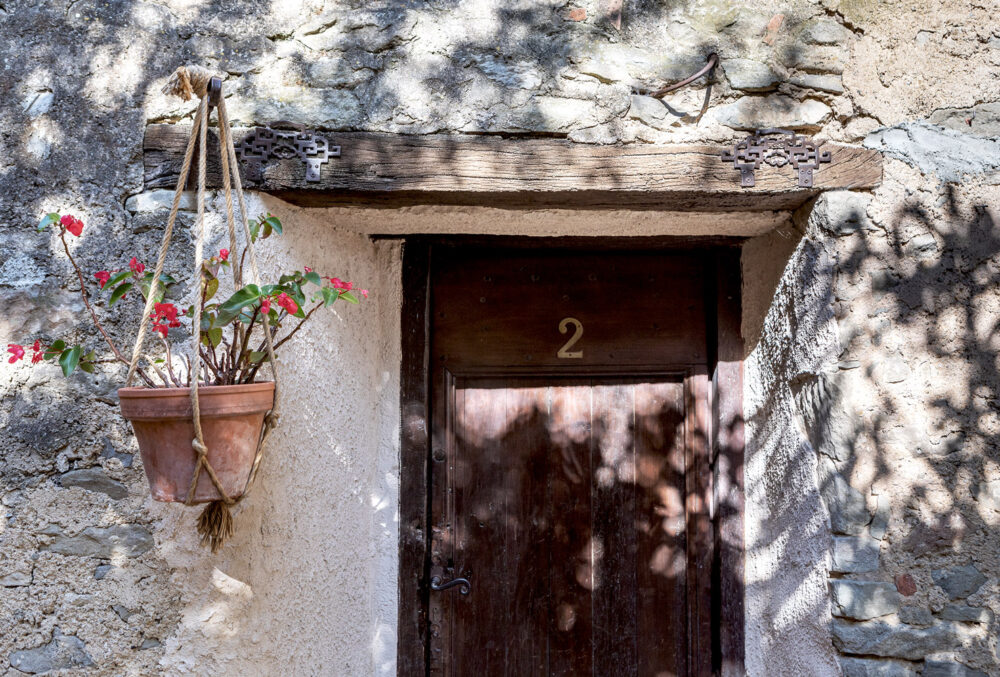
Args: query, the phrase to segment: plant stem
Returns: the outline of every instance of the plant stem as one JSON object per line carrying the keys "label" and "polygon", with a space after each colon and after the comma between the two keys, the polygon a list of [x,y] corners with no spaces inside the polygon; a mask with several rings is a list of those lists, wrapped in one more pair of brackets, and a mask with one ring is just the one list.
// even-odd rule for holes
{"label": "plant stem", "polygon": [[[77,274],[80,286],[80,292],[84,303],[91,316],[96,327],[102,335],[118,361],[123,363],[129,366],[130,361],[123,356],[99,321],[89,301],[86,289],[86,284],[81,270],[70,252],[68,245],[65,239],[65,232],[60,226],[60,237],[65,251],[70,262]],[[141,367],[137,367],[136,372],[151,388],[156,386]]]}
{"label": "plant stem", "polygon": [[169,343],[165,338],[161,336],[161,341],[164,345],[166,356],[166,363],[167,372],[173,384],[177,387],[183,387],[183,385],[176,376],[172,368],[172,358]]}

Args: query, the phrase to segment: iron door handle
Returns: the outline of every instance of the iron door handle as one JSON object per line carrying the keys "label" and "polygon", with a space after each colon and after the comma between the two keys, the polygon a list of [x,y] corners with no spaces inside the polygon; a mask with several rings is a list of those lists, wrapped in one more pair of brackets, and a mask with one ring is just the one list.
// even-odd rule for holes
{"label": "iron door handle", "polygon": [[447,582],[442,582],[441,576],[435,576],[431,578],[430,585],[432,591],[442,591],[461,586],[459,592],[463,595],[468,595],[471,590],[471,584],[468,579],[461,577],[453,579]]}

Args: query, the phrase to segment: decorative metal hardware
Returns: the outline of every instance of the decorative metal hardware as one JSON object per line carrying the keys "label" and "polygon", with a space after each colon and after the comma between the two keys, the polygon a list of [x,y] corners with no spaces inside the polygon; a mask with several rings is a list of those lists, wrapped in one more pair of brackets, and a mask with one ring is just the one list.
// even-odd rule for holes
{"label": "decorative metal hardware", "polygon": [[[341,157],[341,146],[330,146],[326,138],[297,124],[281,121],[265,127],[258,127],[240,143],[237,149],[241,160],[246,161],[246,176],[248,181],[261,181],[263,177],[263,164],[271,158],[286,159],[297,157],[306,165],[305,181],[310,182],[319,182],[321,165],[327,163],[330,157]],[[292,128],[288,132],[278,127]]]}
{"label": "decorative metal hardware", "polygon": [[735,145],[733,149],[723,151],[721,157],[724,162],[732,162],[734,167],[741,172],[741,187],[753,187],[755,183],[754,171],[759,167],[762,161],[767,164],[779,168],[789,164],[798,171],[798,187],[809,188],[813,187],[813,170],[818,169],[821,163],[829,163],[832,159],[831,152],[819,150],[823,142],[816,143],[811,138],[798,135],[791,130],[772,128],[757,131]]}
{"label": "decorative metal hardware", "polygon": [[440,576],[435,576],[431,578],[430,585],[431,589],[435,591],[441,591],[460,586],[459,592],[463,595],[468,595],[471,590],[471,584],[468,579],[459,577],[447,582],[443,583]]}

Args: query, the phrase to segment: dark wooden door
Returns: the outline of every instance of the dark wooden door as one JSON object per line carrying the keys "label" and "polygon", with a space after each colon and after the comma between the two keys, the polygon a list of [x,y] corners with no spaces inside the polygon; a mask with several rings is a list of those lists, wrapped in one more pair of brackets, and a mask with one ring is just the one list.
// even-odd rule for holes
{"label": "dark wooden door", "polygon": [[[429,661],[431,674],[455,676],[601,675],[683,676],[711,674],[711,571],[713,539],[710,515],[708,335],[705,302],[707,266],[699,253],[608,253],[499,251],[442,248],[431,265],[431,360],[430,563],[429,619]],[[464,578],[469,585],[447,585]]]}

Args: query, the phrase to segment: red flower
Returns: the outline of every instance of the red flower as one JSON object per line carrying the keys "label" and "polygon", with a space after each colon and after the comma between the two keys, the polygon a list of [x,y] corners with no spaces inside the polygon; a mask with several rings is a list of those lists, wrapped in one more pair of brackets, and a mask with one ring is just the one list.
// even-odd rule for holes
{"label": "red flower", "polygon": [[110,278],[110,271],[98,271],[100,272],[94,273],[94,277],[98,280],[102,289],[104,288]]}
{"label": "red flower", "polygon": [[343,290],[350,290],[352,287],[352,283],[343,281],[338,278],[329,278],[331,285],[335,288]]}
{"label": "red flower", "polygon": [[369,295],[369,291],[367,289],[363,289],[359,291],[361,293],[363,297],[367,299]]}
{"label": "red flower", "polygon": [[290,314],[295,314],[298,310],[298,306],[294,300],[285,293],[282,293],[276,298],[275,302]]}
{"label": "red flower", "polygon": [[31,349],[32,351],[37,352],[41,351],[41,347],[40,340],[36,339],[36,341],[32,344]]}
{"label": "red flower", "polygon": [[12,364],[24,358],[25,352],[23,346],[16,344],[8,344],[8,352],[12,355],[9,359],[8,362]]}
{"label": "red flower", "polygon": [[32,344],[31,348],[33,352],[31,364],[35,364],[43,360],[44,354],[39,340],[35,339],[37,340]]}
{"label": "red flower", "polygon": [[313,269],[307,266],[304,266],[304,272],[308,273],[313,272]]}
{"label": "red flower", "polygon": [[84,225],[82,221],[68,214],[61,217],[60,224],[68,231],[75,236],[80,237]]}
{"label": "red flower", "polygon": [[153,324],[153,330],[159,332],[163,337],[167,336],[169,328],[180,327],[181,324],[178,318],[178,309],[173,303],[154,303],[154,311],[151,315],[151,319]]}
{"label": "red flower", "polygon": [[261,303],[261,313],[265,315],[269,313],[270,309],[271,301],[270,297],[266,297],[268,298],[263,299]]}
{"label": "red flower", "polygon": [[218,258],[222,261],[227,261],[229,256],[229,250],[227,249],[220,249]]}
{"label": "red flower", "polygon": [[31,361],[31,364],[36,364],[42,361],[44,357],[44,352],[38,352],[33,354]]}
{"label": "red flower", "polygon": [[143,273],[145,269],[145,265],[137,261],[137,257],[132,257],[130,261],[130,270],[134,273],[138,275]]}

